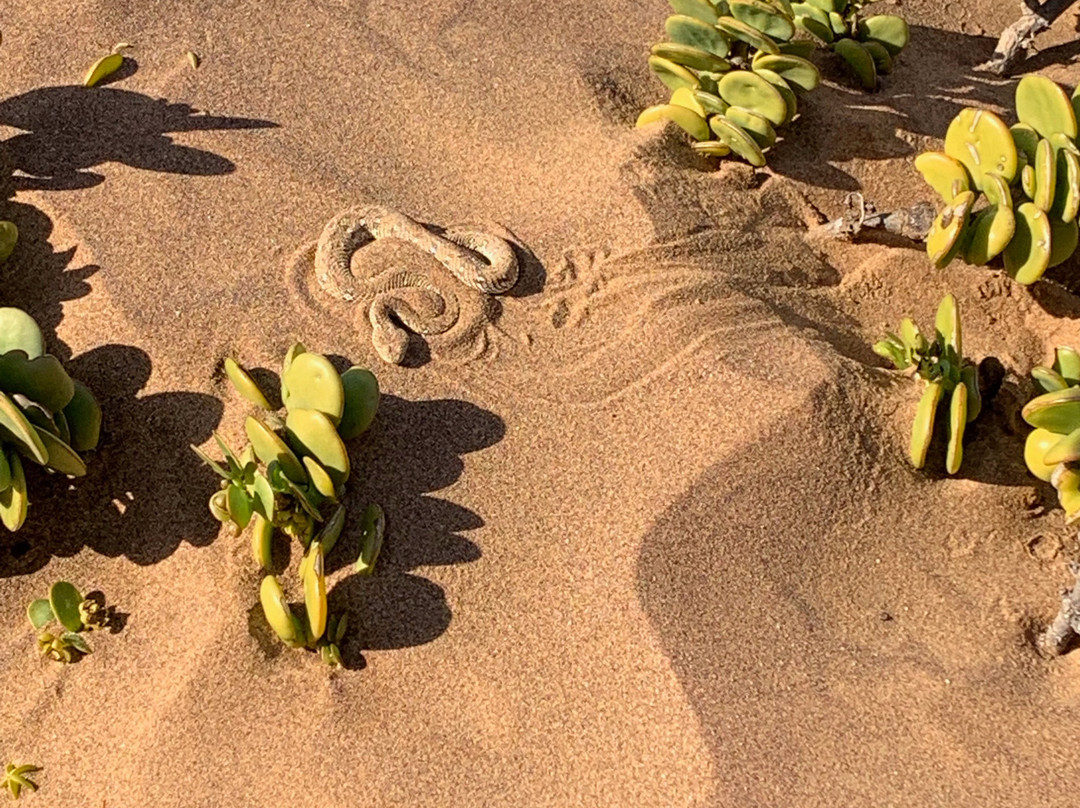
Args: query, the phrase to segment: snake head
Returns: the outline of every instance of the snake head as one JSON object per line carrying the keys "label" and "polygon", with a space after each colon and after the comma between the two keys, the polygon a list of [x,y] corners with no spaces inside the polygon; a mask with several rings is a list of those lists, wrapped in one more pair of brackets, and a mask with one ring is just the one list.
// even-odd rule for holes
{"label": "snake head", "polygon": [[375,301],[366,312],[362,309],[358,309],[357,314],[358,319],[366,315],[372,329],[372,342],[381,359],[390,364],[400,365],[404,361],[409,342],[409,335],[404,329],[382,322],[379,305]]}

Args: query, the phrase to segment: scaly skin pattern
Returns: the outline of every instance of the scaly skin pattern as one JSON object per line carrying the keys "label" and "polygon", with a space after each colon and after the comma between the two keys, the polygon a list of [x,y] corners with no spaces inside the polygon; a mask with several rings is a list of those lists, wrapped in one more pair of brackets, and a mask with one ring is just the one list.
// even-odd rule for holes
{"label": "scaly skin pattern", "polygon": [[496,236],[467,228],[453,228],[438,236],[407,216],[382,206],[368,205],[346,211],[334,217],[324,229],[316,245],[314,264],[316,280],[326,293],[341,300],[358,303],[357,316],[365,316],[371,323],[373,345],[383,360],[397,365],[403,361],[408,343],[408,334],[396,323],[394,318],[412,332],[423,335],[439,335],[450,331],[458,322],[461,306],[457,289],[443,277],[418,271],[391,269],[366,278],[358,278],[351,271],[352,254],[371,239],[396,238],[409,242],[431,255],[469,289],[482,294],[499,294],[512,288],[518,278],[518,264],[510,243]]}
{"label": "scaly skin pattern", "polygon": [[353,253],[361,246],[372,239],[395,238],[409,242],[433,256],[464,284],[486,294],[500,294],[511,289],[518,279],[518,265],[511,246],[504,240],[492,235],[465,229],[450,229],[442,236],[437,236],[406,215],[380,205],[367,205],[342,212],[329,222],[320,237],[315,258],[316,276],[322,288],[330,294],[348,301],[357,300],[359,280],[352,275],[350,262]]}

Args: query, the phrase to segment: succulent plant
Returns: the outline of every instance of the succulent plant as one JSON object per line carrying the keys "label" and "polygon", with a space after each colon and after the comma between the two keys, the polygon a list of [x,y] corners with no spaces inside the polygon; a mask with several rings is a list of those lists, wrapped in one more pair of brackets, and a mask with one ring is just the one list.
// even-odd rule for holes
{"label": "succulent plant", "polygon": [[[52,585],[48,598],[43,598],[32,601],[27,608],[27,615],[31,624],[38,632],[37,645],[42,656],[60,662],[72,662],[79,656],[91,653],[91,648],[81,633],[104,628],[109,624],[112,609],[105,609],[103,597],[84,597],[72,583],[61,581]],[[59,623],[59,628],[53,629],[47,627],[54,622]]]}
{"label": "succulent plant", "polygon": [[[221,488],[211,496],[209,506],[212,514],[237,534],[250,527],[253,558],[266,571],[273,569],[272,546],[276,529],[299,541],[304,551],[298,574],[304,593],[305,621],[291,610],[279,579],[269,574],[262,581],[259,600],[268,623],[288,646],[318,649],[327,662],[336,666],[341,660],[339,645],[347,624],[346,618],[328,614],[324,559],[337,543],[345,524],[346,510],[341,501],[352,468],[344,441],[360,435],[371,425],[380,399],[377,381],[370,371],[356,366],[339,375],[327,358],[296,343],[286,352],[281,375],[281,396],[285,415],[274,410],[268,397],[237,362],[230,357],[224,362],[227,377],[243,398],[264,412],[247,417],[244,428],[250,443],[237,455],[216,432],[214,437],[224,456],[224,465],[214,460],[197,447],[191,447],[222,479]],[[357,572],[370,573],[381,546],[385,525],[380,507],[371,504],[364,513],[359,538]]]}
{"label": "succulent plant", "polygon": [[[664,27],[668,40],[651,48],[649,68],[671,92],[669,103],[652,106],[641,112],[636,125],[641,128],[662,121],[672,121],[692,137],[694,151],[711,156],[736,155],[757,168],[766,164],[765,153],[777,140],[776,129],[791,122],[797,116],[797,93],[813,90],[822,80],[818,69],[808,58],[819,40],[841,56],[868,90],[877,87],[879,74],[891,72],[894,59],[907,44],[910,34],[905,20],[889,14],[860,18],[863,0],[811,0],[805,3],[792,3],[787,0],[669,0],[675,14],[669,16]],[[812,39],[793,39],[799,29],[811,35]]]}
{"label": "succulent plant", "polygon": [[57,358],[45,352],[43,335],[32,317],[19,308],[0,308],[0,521],[11,531],[17,531],[24,523],[28,508],[27,485],[22,458],[27,458],[53,472],[75,477],[84,475],[87,467],[78,453],[95,449],[100,436],[101,411],[93,395],[85,385],[70,378]]}
{"label": "succulent plant", "polygon": [[789,123],[797,114],[796,93],[814,89],[821,82],[818,68],[806,58],[814,48],[812,41],[791,41],[796,31],[792,5],[783,0],[670,0],[675,14],[668,17],[665,27],[668,40],[652,47],[648,67],[671,92],[669,103],[649,107],[640,114],[636,125],[641,128],[660,121],[672,121],[694,138],[693,148],[699,153],[715,156],[734,154],[756,167],[765,166],[765,152],[777,141],[776,128]]}
{"label": "succulent plant", "polygon": [[986,265],[1000,255],[1007,273],[1020,284],[1032,284],[1049,268],[1066,261],[1078,247],[1077,213],[1080,209],[1080,148],[1077,144],[1078,125],[1074,105],[1080,105],[1080,93],[1068,94],[1063,88],[1043,76],[1027,75],[1017,84],[1015,100],[1018,122],[1010,126],[991,111],[967,107],[956,116],[946,132],[944,152],[925,152],[916,158],[915,165],[929,185],[942,197],[944,205],[926,237],[927,254],[940,269],[959,256],[972,265]]}
{"label": "succulent plant", "polygon": [[873,90],[878,86],[879,76],[892,71],[895,59],[909,42],[909,28],[905,20],[895,15],[876,15],[860,18],[860,13],[866,2],[861,0],[809,0],[791,4],[795,25],[828,46],[842,58],[864,89]]}
{"label": "succulent plant", "polygon": [[9,762],[5,767],[5,773],[0,783],[0,789],[7,789],[15,801],[20,798],[22,789],[26,788],[33,792],[39,788],[34,782],[28,779],[27,775],[41,770],[41,767],[29,764],[17,765]]}
{"label": "succulent plant", "polygon": [[1061,346],[1056,349],[1052,367],[1036,366],[1032,371],[1032,377],[1043,392],[1027,403],[1021,412],[1024,420],[1035,429],[1027,437],[1025,445],[1025,462],[1030,472],[1043,481],[1050,482],[1057,491],[1059,502],[1064,510],[1067,523],[1071,524],[1080,519],[1080,353],[1070,347]]}
{"label": "succulent plant", "polygon": [[963,453],[963,435],[965,427],[979,415],[981,404],[976,367],[963,358],[960,314],[955,297],[949,293],[942,300],[937,311],[934,340],[928,340],[910,317],[901,322],[899,334],[889,333],[872,347],[875,353],[891,361],[897,369],[919,376],[926,384],[918,405],[911,435],[909,457],[915,468],[924,468],[939,406],[947,399],[949,408],[946,472],[953,475],[960,469]]}

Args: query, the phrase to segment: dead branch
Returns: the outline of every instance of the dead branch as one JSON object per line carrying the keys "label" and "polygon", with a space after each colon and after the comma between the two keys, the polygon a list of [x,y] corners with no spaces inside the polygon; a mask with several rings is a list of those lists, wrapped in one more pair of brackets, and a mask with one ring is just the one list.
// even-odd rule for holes
{"label": "dead branch", "polygon": [[1005,75],[1019,62],[1026,58],[1037,34],[1047,28],[1070,7],[1078,0],[1048,0],[1040,5],[1033,0],[1025,0],[1021,4],[1021,17],[1003,31],[991,59],[975,68],[979,71]]}
{"label": "dead branch", "polygon": [[878,229],[916,241],[924,240],[931,226],[937,210],[930,203],[922,202],[910,208],[879,213],[873,203],[866,201],[862,193],[854,192],[847,195],[845,202],[845,211],[840,217],[815,228],[815,234],[828,238],[855,239],[865,229]]}
{"label": "dead branch", "polygon": [[1052,622],[1038,638],[1037,643],[1038,648],[1043,655],[1051,657],[1061,655],[1080,630],[1080,567],[1074,564],[1070,570],[1077,579],[1072,589],[1061,591],[1062,601],[1059,612]]}

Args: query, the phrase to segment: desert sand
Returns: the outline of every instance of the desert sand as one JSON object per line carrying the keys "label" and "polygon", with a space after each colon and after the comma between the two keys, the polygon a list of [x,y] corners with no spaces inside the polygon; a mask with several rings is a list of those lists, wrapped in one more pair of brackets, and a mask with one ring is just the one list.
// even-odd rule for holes
{"label": "desert sand", "polygon": [[[664,95],[644,64],[669,9],[662,0],[482,4],[336,0],[120,3],[11,0],[0,17],[0,149],[6,198],[0,217],[17,222],[23,238],[3,272],[3,301],[35,315],[55,352],[99,395],[106,417],[103,445],[75,483],[33,474],[28,524],[0,542],[0,757],[43,766],[26,804],[62,808],[330,806],[1069,806],[1080,771],[1080,653],[1044,661],[1030,638],[1053,614],[1078,548],[1051,491],[1024,470],[1019,408],[1032,392],[1026,373],[1058,344],[1080,344],[1075,258],[1032,289],[960,262],[936,271],[916,244],[887,236],[852,244],[811,238],[811,227],[840,213],[849,190],[895,208],[932,198],[911,165],[967,103],[1011,110],[1015,82],[973,74],[1017,9],[987,0],[895,2],[912,26],[912,43],[879,93],[864,95],[826,55],[816,56],[828,82],[809,96],[765,172],[693,157],[675,131],[634,131],[636,113]],[[221,531],[205,506],[216,480],[187,447],[209,444],[213,429],[239,444],[247,408],[221,375],[223,357],[274,370],[293,341],[375,370],[385,396],[373,428],[353,445],[350,504],[381,503],[391,526],[375,577],[357,579],[344,552],[331,559],[334,601],[352,615],[343,671],[280,645],[261,616],[248,542]],[[466,351],[415,342],[405,367],[384,365],[342,307],[321,307],[289,282],[288,269],[338,210],[372,199],[439,226],[477,220],[507,227],[521,248],[523,280],[492,308]],[[908,313],[927,323],[945,291],[958,296],[969,355],[1002,362],[1007,377],[969,434],[962,473],[915,472],[905,457],[918,386],[886,368],[869,344]],[[102,591],[125,616],[122,631],[93,637],[94,654],[67,667],[39,659],[23,609],[59,578]],[[1038,40],[1043,50],[1023,68],[1077,84],[1071,14]],[[120,40],[134,44],[124,76],[89,91],[77,85],[88,64]],[[429,267],[414,250],[379,241],[363,260]]]}

